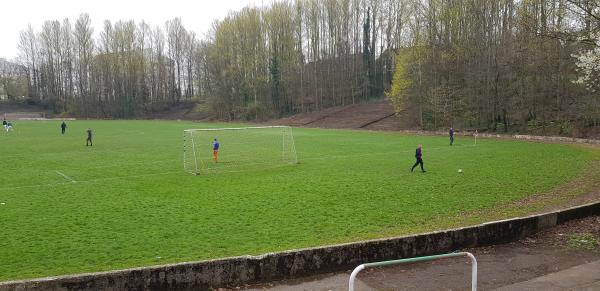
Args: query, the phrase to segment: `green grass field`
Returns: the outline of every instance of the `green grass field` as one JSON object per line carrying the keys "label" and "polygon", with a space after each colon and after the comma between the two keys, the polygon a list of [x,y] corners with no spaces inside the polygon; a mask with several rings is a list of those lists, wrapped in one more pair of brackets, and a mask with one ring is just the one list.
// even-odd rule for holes
{"label": "green grass field", "polygon": [[[294,136],[300,164],[196,176],[182,171],[182,131],[187,128],[218,127],[224,125],[161,121],[71,121],[64,137],[59,132],[59,121],[15,122],[15,132],[0,134],[0,280],[4,280],[95,271],[269,252],[399,235],[479,222],[504,216],[502,210],[512,203],[537,193],[544,193],[581,176],[600,158],[597,150],[577,146],[497,140],[479,140],[476,147],[472,138],[457,137],[454,147],[449,147],[445,137],[409,136],[392,133],[294,128]],[[414,162],[414,147],[423,143],[426,173],[410,173],[409,168]],[[88,126],[94,129],[95,141],[93,148],[85,147],[85,130]],[[526,212],[528,206],[524,206],[510,213]]]}

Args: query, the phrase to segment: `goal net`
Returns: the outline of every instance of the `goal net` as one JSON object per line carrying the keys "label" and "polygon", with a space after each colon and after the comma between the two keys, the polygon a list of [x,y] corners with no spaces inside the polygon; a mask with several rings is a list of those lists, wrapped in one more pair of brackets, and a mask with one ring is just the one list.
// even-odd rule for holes
{"label": "goal net", "polygon": [[8,113],[8,112],[3,114],[3,118],[6,120],[41,120],[46,118],[44,117],[46,117],[44,112],[12,112]]}
{"label": "goal net", "polygon": [[[297,158],[293,135],[291,126],[266,126],[264,127],[224,128],[202,129],[188,129],[183,131],[183,167],[185,171],[194,174],[218,173],[225,172],[244,171],[269,168],[281,165],[297,163]],[[215,138],[219,145],[218,153],[215,160],[213,149]]]}

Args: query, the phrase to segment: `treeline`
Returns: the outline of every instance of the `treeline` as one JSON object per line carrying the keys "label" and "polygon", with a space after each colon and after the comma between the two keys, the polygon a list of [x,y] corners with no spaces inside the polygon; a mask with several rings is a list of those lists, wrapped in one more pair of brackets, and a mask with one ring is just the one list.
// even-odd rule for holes
{"label": "treeline", "polygon": [[[19,46],[31,97],[60,111],[91,117],[133,117],[140,113],[164,109],[183,101],[205,102],[216,117],[224,119],[259,119],[353,103],[384,96],[385,91],[401,113],[410,115],[417,127],[432,128],[451,125],[494,128],[530,124],[543,126],[552,121],[568,122],[576,120],[598,123],[598,95],[573,82],[577,78],[576,59],[572,55],[593,47],[592,36],[598,29],[599,2],[592,0],[297,0],[276,2],[268,7],[247,7],[216,22],[205,38],[199,38],[176,18],[161,26],[152,27],[148,24],[130,21],[106,22],[96,38],[88,16],[84,13],[72,24],[69,20],[45,22],[38,32],[31,27],[22,32]],[[395,71],[394,88],[390,88]]]}
{"label": "treeline", "polygon": [[142,111],[166,108],[183,100],[205,100],[217,117],[227,119],[276,117],[280,115],[347,104],[382,96],[389,86],[393,69],[392,49],[402,46],[403,21],[399,16],[406,12],[403,1],[374,1],[354,0],[332,1],[300,1],[278,2],[268,7],[247,7],[215,23],[205,39],[200,39],[182,25],[179,19],[168,21],[164,27],[151,27],[146,23],[135,23],[131,21],[105,22],[99,39],[93,39],[94,29],[87,14],[81,15],[73,25],[68,19],[61,21],[46,21],[38,33],[31,27],[21,33],[20,48],[22,62],[28,69],[30,96],[58,110],[86,116],[131,117]]}
{"label": "treeline", "polygon": [[[418,126],[429,128],[448,126],[488,128],[496,130],[544,129],[551,124],[565,135],[574,126],[591,126],[600,124],[600,96],[593,90],[587,90],[578,81],[578,53],[595,47],[594,37],[600,30],[600,1],[539,0],[463,1],[430,1],[416,9],[412,16],[415,27],[411,36],[411,43],[398,50],[394,87],[388,95],[399,111],[408,113]],[[599,80],[597,76],[588,81],[595,83]]]}
{"label": "treeline", "polygon": [[5,99],[9,100],[13,100],[17,98],[26,96],[28,92],[27,87],[26,79],[24,76],[26,72],[26,68],[17,64],[13,62],[7,61],[6,59],[0,58],[0,101]]}
{"label": "treeline", "polygon": [[404,45],[405,19],[408,12],[408,1],[331,0],[327,1],[300,0],[292,2],[277,2],[267,9],[247,8],[232,14],[222,21],[216,23],[212,34],[204,44],[204,57],[207,70],[205,74],[206,78],[201,84],[206,87],[209,96],[217,99],[212,103],[219,116],[233,118],[244,116],[248,118],[259,116],[265,112],[279,114],[316,110],[338,105],[344,105],[366,100],[373,97],[382,97],[385,90],[389,88],[393,71],[393,50]]}
{"label": "treeline", "polygon": [[194,79],[199,66],[197,41],[193,32],[188,32],[177,18],[167,22],[164,28],[158,27],[153,28],[145,22],[137,24],[132,21],[105,22],[97,40],[93,38],[94,30],[91,26],[91,20],[87,14],[82,14],[73,25],[67,18],[63,21],[46,21],[39,32],[35,33],[31,26],[21,33],[19,47],[23,64],[28,68],[29,97],[48,105],[56,111],[91,117],[107,117],[130,118],[141,112],[167,108],[185,98],[189,99],[195,95]]}

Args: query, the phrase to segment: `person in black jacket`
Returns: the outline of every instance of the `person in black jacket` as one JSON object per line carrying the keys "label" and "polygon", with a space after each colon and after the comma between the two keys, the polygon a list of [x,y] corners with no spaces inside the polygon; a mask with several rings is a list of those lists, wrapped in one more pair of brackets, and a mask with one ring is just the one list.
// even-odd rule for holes
{"label": "person in black jacket", "polygon": [[63,121],[60,127],[61,127],[61,130],[62,134],[66,134],[65,133],[67,126],[65,122],[66,121]]}
{"label": "person in black jacket", "polygon": [[86,146],[92,146],[92,132],[91,128],[88,128],[86,132],[87,132]]}
{"label": "person in black jacket", "polygon": [[415,155],[416,159],[416,163],[412,166],[411,171],[412,172],[417,165],[420,165],[421,169],[422,172],[425,173],[424,164],[422,158],[422,145],[418,145]]}

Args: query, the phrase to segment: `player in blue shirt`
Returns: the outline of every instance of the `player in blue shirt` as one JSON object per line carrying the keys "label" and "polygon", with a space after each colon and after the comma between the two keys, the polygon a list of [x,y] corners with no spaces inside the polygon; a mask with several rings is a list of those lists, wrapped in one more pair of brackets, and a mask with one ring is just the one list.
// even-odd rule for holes
{"label": "player in blue shirt", "polygon": [[216,138],[215,138],[213,142],[213,158],[215,163],[218,163],[218,157],[219,143]]}
{"label": "player in blue shirt", "polygon": [[411,171],[412,172],[417,165],[420,165],[421,169],[422,172],[425,173],[424,166],[422,158],[422,145],[418,145],[415,156],[416,158],[416,163],[412,166]]}
{"label": "player in blue shirt", "polygon": [[452,127],[451,127],[449,131],[450,143],[451,147],[453,145],[454,137],[454,131]]}

